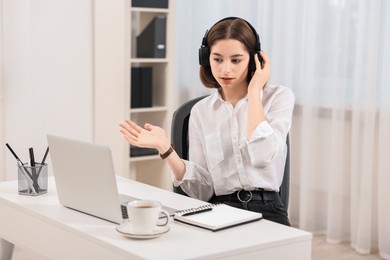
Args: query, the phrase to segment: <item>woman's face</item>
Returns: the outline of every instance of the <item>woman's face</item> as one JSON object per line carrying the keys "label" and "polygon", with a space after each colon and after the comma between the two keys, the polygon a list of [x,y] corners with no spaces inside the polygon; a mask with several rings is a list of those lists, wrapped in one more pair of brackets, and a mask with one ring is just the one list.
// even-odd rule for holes
{"label": "woman's face", "polygon": [[228,89],[247,88],[247,78],[249,58],[249,54],[244,45],[240,41],[233,39],[225,39],[216,41],[214,45],[211,46],[210,53],[210,64],[212,73],[214,77],[221,86],[222,88],[228,90]]}

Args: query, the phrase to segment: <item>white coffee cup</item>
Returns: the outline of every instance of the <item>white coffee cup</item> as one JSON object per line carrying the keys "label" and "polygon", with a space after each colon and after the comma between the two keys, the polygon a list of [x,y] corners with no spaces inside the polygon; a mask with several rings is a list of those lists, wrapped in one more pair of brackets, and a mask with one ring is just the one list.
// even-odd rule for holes
{"label": "white coffee cup", "polygon": [[[164,226],[168,224],[169,216],[168,212],[162,209],[161,203],[157,201],[147,200],[134,200],[127,203],[127,208],[129,220],[129,224],[130,224],[133,232],[139,234],[151,234],[155,230],[156,226]],[[163,223],[159,223],[159,218],[161,213],[166,216],[163,219],[167,220]]]}

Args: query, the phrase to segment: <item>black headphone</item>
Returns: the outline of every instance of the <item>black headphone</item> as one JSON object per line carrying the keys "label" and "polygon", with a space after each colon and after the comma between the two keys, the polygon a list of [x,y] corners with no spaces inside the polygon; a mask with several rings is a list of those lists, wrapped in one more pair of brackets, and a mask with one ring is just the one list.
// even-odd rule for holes
{"label": "black headphone", "polygon": [[[256,52],[261,64],[264,62],[263,61],[261,57],[258,53],[261,49],[261,45],[259,36],[255,29],[250,23],[245,20],[241,18],[235,17],[228,17],[219,21],[212,26],[212,27],[219,23],[223,21],[228,20],[240,19],[246,22],[251,29],[256,38],[256,41],[255,48],[252,53],[251,51],[250,53],[249,70],[250,71],[252,72],[256,70],[256,65],[253,57]],[[207,42],[208,34],[209,30],[206,30],[205,34],[202,40],[202,44],[200,48],[199,49],[199,64],[202,66],[210,66],[209,59],[210,53],[210,49]]]}

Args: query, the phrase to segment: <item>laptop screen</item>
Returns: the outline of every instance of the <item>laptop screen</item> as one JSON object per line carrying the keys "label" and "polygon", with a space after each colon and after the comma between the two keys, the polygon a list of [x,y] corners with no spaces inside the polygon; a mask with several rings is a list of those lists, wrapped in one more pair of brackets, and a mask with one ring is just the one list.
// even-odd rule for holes
{"label": "laptop screen", "polygon": [[59,202],[64,206],[110,221],[116,223],[122,223],[122,217],[113,163],[111,151],[109,147],[96,144],[53,135],[47,135],[54,177],[58,194]]}

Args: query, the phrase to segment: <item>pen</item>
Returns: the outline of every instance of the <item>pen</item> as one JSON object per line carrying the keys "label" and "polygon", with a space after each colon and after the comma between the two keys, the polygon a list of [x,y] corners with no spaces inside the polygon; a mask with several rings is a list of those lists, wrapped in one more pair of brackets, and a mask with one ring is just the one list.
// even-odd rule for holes
{"label": "pen", "polygon": [[41,164],[44,164],[49,151],[49,147],[47,147],[46,151],[43,158],[41,162]]}
{"label": "pen", "polygon": [[[18,163],[22,166],[24,166],[24,164],[16,154],[7,142],[6,145],[7,147],[17,160]],[[32,175],[28,172],[28,170],[23,167],[22,167],[30,178],[32,179]]]}
{"label": "pen", "polygon": [[23,167],[24,165],[24,164],[19,158],[7,142],[6,145],[7,147],[16,159]]}
{"label": "pen", "polygon": [[190,211],[186,213],[182,214],[182,216],[187,216],[196,214],[201,213],[208,211],[211,211],[212,209],[213,208],[209,208],[205,207],[205,208],[198,209],[193,211]]}
{"label": "pen", "polygon": [[[24,166],[24,164],[16,154],[7,142],[6,145],[7,147],[16,159],[19,165],[20,164],[22,167],[22,172],[23,170],[25,174],[27,174],[31,181],[33,181],[33,177],[29,172]],[[31,185],[30,180],[29,182],[27,177],[27,181],[29,185]],[[32,188],[35,188],[33,187],[29,187],[32,191]]]}
{"label": "pen", "polygon": [[49,147],[47,147],[46,151],[42,160],[40,164],[41,166],[39,169],[38,173],[37,174],[37,178],[38,178],[40,174],[45,163],[45,161],[49,151]]}
{"label": "pen", "polygon": [[37,181],[38,181],[37,176],[35,165],[35,161],[33,147],[29,148],[30,160],[30,164],[32,172],[32,176],[33,184],[34,187],[36,192],[38,193],[40,189],[40,188]]}
{"label": "pen", "polygon": [[30,160],[30,165],[31,167],[35,167],[35,161],[33,148],[31,148],[33,147],[29,148]]}

